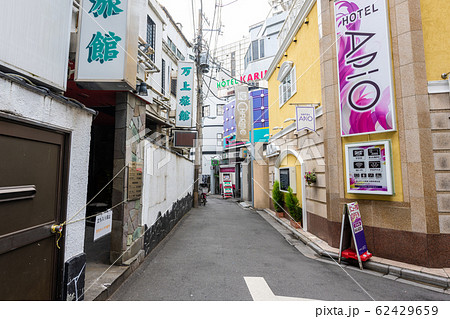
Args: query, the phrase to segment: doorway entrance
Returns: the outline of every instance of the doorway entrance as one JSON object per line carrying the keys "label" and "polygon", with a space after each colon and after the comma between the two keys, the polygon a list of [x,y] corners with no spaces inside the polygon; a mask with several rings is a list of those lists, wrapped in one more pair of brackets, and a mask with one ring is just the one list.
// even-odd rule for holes
{"label": "doorway entrance", "polygon": [[[68,154],[68,134],[51,129],[0,117],[0,163],[0,280],[2,287],[0,291],[0,300],[54,300],[61,299],[61,287],[63,271],[63,251],[57,248],[55,235],[51,231],[51,226],[63,222],[66,217],[66,190]],[[63,238],[59,243],[60,247],[64,247]]]}

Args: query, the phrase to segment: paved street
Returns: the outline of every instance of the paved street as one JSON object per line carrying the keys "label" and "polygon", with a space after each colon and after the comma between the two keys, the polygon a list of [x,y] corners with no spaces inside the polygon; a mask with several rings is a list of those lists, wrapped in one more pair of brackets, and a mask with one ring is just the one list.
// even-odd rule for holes
{"label": "paved street", "polygon": [[[189,301],[218,300],[228,301],[274,299],[274,295],[279,296],[321,300],[427,300],[450,300],[450,295],[440,293],[420,287],[391,280],[369,271],[362,272],[354,268],[346,267],[345,271],[331,261],[312,259],[305,256],[287,242],[279,232],[255,211],[242,209],[238,204],[230,200],[224,200],[210,196],[206,206],[191,210],[175,228],[116,292],[110,300],[185,300]],[[313,253],[305,245],[306,254]]]}

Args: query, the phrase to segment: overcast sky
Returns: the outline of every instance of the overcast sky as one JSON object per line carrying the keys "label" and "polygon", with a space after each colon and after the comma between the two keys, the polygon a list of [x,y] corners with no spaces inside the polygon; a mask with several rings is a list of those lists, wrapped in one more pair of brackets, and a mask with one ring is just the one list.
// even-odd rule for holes
{"label": "overcast sky", "polygon": [[[223,34],[218,37],[218,47],[240,40],[244,36],[248,35],[248,27],[261,21],[265,20],[269,13],[271,8],[267,0],[203,0],[203,9],[204,15],[211,25],[212,24],[214,15],[215,3],[222,2],[221,14],[222,28]],[[175,22],[180,22],[183,26],[182,31],[189,41],[193,42],[194,30],[193,17],[195,20],[195,27],[197,30],[198,24],[198,18],[200,6],[200,0],[157,0],[167,8]],[[210,42],[211,31],[204,31],[205,39]],[[213,27],[203,20],[203,29],[210,29]],[[217,32],[213,32],[212,39],[213,44]],[[194,13],[192,9],[192,2],[194,5]]]}

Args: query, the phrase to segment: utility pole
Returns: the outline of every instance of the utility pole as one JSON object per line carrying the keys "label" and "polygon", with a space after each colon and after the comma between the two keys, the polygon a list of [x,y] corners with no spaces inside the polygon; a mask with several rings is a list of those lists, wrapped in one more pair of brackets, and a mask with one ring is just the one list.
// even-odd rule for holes
{"label": "utility pole", "polygon": [[196,49],[197,49],[196,56],[196,63],[197,85],[197,111],[196,122],[197,138],[195,150],[194,171],[194,188],[193,192],[194,200],[194,207],[197,208],[199,200],[199,188],[200,170],[202,166],[202,72],[200,60],[202,49],[202,0],[201,5],[199,12],[199,19]]}

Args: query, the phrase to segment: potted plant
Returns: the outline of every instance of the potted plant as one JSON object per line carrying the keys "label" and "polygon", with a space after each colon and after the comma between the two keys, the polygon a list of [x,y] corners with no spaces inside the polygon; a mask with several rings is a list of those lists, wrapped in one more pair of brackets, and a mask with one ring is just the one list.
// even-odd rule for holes
{"label": "potted plant", "polygon": [[295,227],[296,228],[300,228],[301,226],[302,214],[302,209],[299,205],[299,201],[295,194],[293,194],[293,191],[291,187],[288,187],[288,193],[285,194],[285,200],[286,206],[288,209],[290,215],[293,219],[290,220],[291,226]]}
{"label": "potted plant", "polygon": [[308,185],[309,186],[317,181],[317,178],[315,172],[313,172],[307,171],[309,172],[305,173],[304,177]]}
{"label": "potted plant", "polygon": [[282,191],[281,193],[279,182],[276,180],[273,185],[272,194],[272,199],[275,210],[278,217],[283,217],[283,211],[284,197]]}

